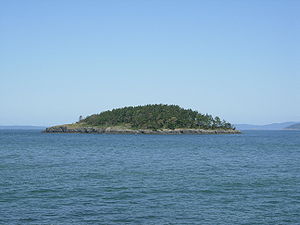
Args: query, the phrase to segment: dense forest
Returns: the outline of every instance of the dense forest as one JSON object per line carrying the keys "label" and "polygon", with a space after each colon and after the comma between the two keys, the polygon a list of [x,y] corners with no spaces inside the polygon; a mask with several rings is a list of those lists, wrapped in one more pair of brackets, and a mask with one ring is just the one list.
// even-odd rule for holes
{"label": "dense forest", "polygon": [[194,129],[235,129],[231,124],[223,120],[218,117],[213,117],[207,114],[202,114],[196,111],[189,109],[184,109],[176,105],[153,104],[151,105],[128,107],[120,108],[102,112],[100,114],[96,114],[89,116],[85,119],[81,119],[78,123],[87,125],[96,126],[120,126],[129,127],[135,129],[149,129],[153,130],[164,129],[189,128]]}

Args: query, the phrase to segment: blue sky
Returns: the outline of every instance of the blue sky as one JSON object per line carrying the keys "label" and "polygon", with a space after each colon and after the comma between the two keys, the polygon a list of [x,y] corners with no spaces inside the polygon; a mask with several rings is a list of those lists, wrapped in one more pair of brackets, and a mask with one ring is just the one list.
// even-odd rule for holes
{"label": "blue sky", "polygon": [[72,0],[25,1],[3,0],[0,4],[0,125],[51,125],[74,122],[81,115],[88,115],[113,108],[131,105],[142,105],[152,103],[161,103],[174,104],[219,116],[233,123],[250,123],[259,124],[288,121],[300,121],[300,1],[295,0],[231,1],[196,1],[188,0],[184,1],[152,0],[146,1],[114,0],[110,1],[84,0],[80,1]]}

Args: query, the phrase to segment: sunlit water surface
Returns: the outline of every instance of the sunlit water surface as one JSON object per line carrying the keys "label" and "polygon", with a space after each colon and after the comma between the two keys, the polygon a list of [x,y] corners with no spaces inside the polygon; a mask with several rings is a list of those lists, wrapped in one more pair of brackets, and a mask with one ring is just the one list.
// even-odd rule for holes
{"label": "sunlit water surface", "polygon": [[32,130],[0,130],[0,224],[162,224],[300,224],[300,131],[247,131],[239,135],[119,135],[81,134],[48,134]]}

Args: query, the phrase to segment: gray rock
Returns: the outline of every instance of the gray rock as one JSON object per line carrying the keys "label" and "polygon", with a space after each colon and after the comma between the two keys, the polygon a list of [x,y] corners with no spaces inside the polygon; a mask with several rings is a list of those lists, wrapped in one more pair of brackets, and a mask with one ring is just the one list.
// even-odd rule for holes
{"label": "gray rock", "polygon": [[193,129],[173,129],[175,130],[167,129],[159,130],[137,129],[139,130],[130,129],[110,128],[112,127],[105,128],[87,127],[75,128],[71,128],[67,126],[61,125],[63,126],[57,126],[46,128],[44,132],[49,133],[89,133],[110,134],[174,134],[172,135],[179,134],[237,134],[241,133],[240,131],[236,130],[221,130],[223,129],[215,130]]}

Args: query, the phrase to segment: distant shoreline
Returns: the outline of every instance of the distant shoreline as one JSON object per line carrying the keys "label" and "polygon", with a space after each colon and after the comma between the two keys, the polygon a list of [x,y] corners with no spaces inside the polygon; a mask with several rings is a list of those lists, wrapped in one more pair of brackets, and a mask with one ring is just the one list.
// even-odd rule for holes
{"label": "distant shoreline", "polygon": [[19,125],[14,126],[14,125],[9,126],[9,125],[7,126],[0,126],[0,130],[42,130],[46,128],[46,126],[37,126],[23,125],[23,126],[21,125],[17,126]]}
{"label": "distant shoreline", "polygon": [[238,130],[228,129],[229,130],[221,129],[210,130],[200,129],[173,129],[175,130],[169,129],[154,130],[146,129],[135,129],[115,128],[111,127],[103,128],[93,127],[89,127],[71,128],[67,126],[57,126],[53,127],[45,128],[44,132],[47,133],[86,133],[107,134],[238,134],[242,133]]}

